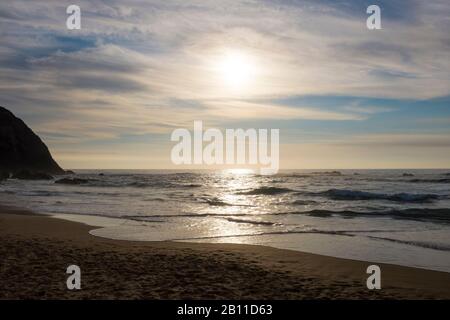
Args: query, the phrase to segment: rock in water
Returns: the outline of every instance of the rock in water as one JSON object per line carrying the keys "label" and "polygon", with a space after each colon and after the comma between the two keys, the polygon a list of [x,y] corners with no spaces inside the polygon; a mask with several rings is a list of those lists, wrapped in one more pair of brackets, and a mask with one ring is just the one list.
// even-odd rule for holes
{"label": "rock in water", "polygon": [[414,175],[415,174],[407,173],[403,173],[402,176],[405,177],[413,177]]}
{"label": "rock in water", "polygon": [[0,171],[14,173],[25,170],[32,172],[37,172],[51,174],[65,174],[64,170],[60,167],[52,157],[47,147],[37,135],[20,119],[14,116],[11,112],[0,106]]}
{"label": "rock in water", "polygon": [[58,184],[63,184],[74,185],[85,184],[89,182],[89,180],[88,179],[76,178],[61,178],[63,179],[56,180],[55,183]]}

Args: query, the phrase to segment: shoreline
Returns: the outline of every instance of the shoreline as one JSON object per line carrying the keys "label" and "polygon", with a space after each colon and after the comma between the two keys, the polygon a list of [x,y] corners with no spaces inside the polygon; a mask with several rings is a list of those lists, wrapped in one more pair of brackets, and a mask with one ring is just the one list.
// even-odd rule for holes
{"label": "shoreline", "polygon": [[[294,251],[305,253],[310,253],[318,255],[363,262],[369,262],[375,264],[385,264],[409,267],[420,269],[450,273],[449,265],[439,265],[435,263],[432,265],[411,264],[411,258],[407,264],[404,260],[392,261],[388,261],[378,260],[366,257],[356,256],[356,258],[354,253],[350,254],[344,254],[341,252],[318,252],[317,249],[310,250],[306,250],[293,246],[288,246],[281,243],[270,243],[240,242],[235,240],[240,237],[263,237],[264,235],[253,234],[236,236],[232,235],[220,237],[213,237],[178,239],[174,238],[158,240],[148,239],[149,233],[151,230],[150,225],[142,221],[120,217],[87,214],[81,214],[73,213],[69,214],[63,213],[46,213],[47,215],[69,221],[85,224],[94,227],[89,233],[94,236],[114,240],[145,242],[152,242],[168,241],[192,243],[230,243],[265,246],[278,249]],[[232,241],[208,241],[215,238],[229,239]],[[307,239],[294,238],[292,243],[299,242],[303,242]],[[428,256],[429,261],[435,261],[432,256]],[[314,239],[308,239],[308,242],[314,242]],[[326,235],[333,238],[336,235]],[[330,237],[327,241],[334,241]]]}
{"label": "shoreline", "polygon": [[[88,232],[97,228],[80,223],[40,214],[17,208],[0,207],[0,238],[2,242],[0,267],[0,299],[450,299],[450,273],[378,263],[381,269],[382,290],[368,290],[366,286],[366,268],[372,263],[262,246],[241,244],[178,242],[170,241],[144,242],[109,239],[92,235]],[[66,287],[66,267],[72,264],[78,264],[82,271],[82,290],[69,292]]]}

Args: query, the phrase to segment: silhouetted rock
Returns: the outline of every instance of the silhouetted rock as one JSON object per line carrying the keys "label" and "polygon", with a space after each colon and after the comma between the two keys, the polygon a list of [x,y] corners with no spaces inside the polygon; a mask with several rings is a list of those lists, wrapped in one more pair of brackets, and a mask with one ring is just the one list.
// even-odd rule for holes
{"label": "silhouetted rock", "polygon": [[64,170],[58,165],[52,157],[47,147],[37,135],[20,119],[14,116],[11,112],[0,106],[0,171],[14,173],[22,170],[26,170],[33,173],[64,174]]}
{"label": "silhouetted rock", "polygon": [[50,180],[54,178],[50,175],[46,173],[42,172],[34,172],[27,170],[21,170],[16,172],[10,177],[14,179],[29,180]]}
{"label": "silhouetted rock", "polygon": [[61,184],[76,185],[88,183],[89,181],[88,179],[76,178],[63,178],[56,181],[54,182],[57,184]]}
{"label": "silhouetted rock", "polygon": [[413,177],[414,175],[415,174],[407,173],[403,173],[402,176],[405,177]]}
{"label": "silhouetted rock", "polygon": [[0,181],[8,179],[10,175],[9,172],[6,172],[0,171]]}
{"label": "silhouetted rock", "polygon": [[68,174],[76,174],[74,171],[70,170],[66,170],[65,173]]}

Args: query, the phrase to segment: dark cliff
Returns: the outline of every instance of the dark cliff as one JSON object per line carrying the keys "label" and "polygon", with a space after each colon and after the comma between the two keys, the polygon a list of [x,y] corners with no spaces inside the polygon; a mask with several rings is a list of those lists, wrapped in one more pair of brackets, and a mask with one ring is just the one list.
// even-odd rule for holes
{"label": "dark cliff", "polygon": [[52,174],[63,174],[64,170],[60,167],[52,157],[47,147],[39,137],[20,119],[16,117],[7,109],[0,107],[0,171],[14,173],[23,170],[27,170],[33,172],[42,172]]}

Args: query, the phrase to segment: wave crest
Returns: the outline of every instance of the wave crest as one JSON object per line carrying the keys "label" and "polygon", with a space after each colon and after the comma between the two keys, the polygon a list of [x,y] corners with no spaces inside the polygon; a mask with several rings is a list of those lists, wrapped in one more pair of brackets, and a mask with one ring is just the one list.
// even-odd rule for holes
{"label": "wave crest", "polygon": [[427,203],[432,202],[439,199],[439,195],[433,194],[423,194],[401,193],[392,194],[376,193],[369,192],[356,190],[342,189],[331,189],[322,192],[314,193],[307,193],[311,195],[321,196],[325,196],[330,199],[335,200],[385,200],[399,202],[404,202]]}
{"label": "wave crest", "polygon": [[295,191],[293,190],[288,188],[272,187],[264,186],[258,188],[252,189],[248,191],[244,191],[238,192],[235,194],[242,195],[273,195],[291,192]]}

